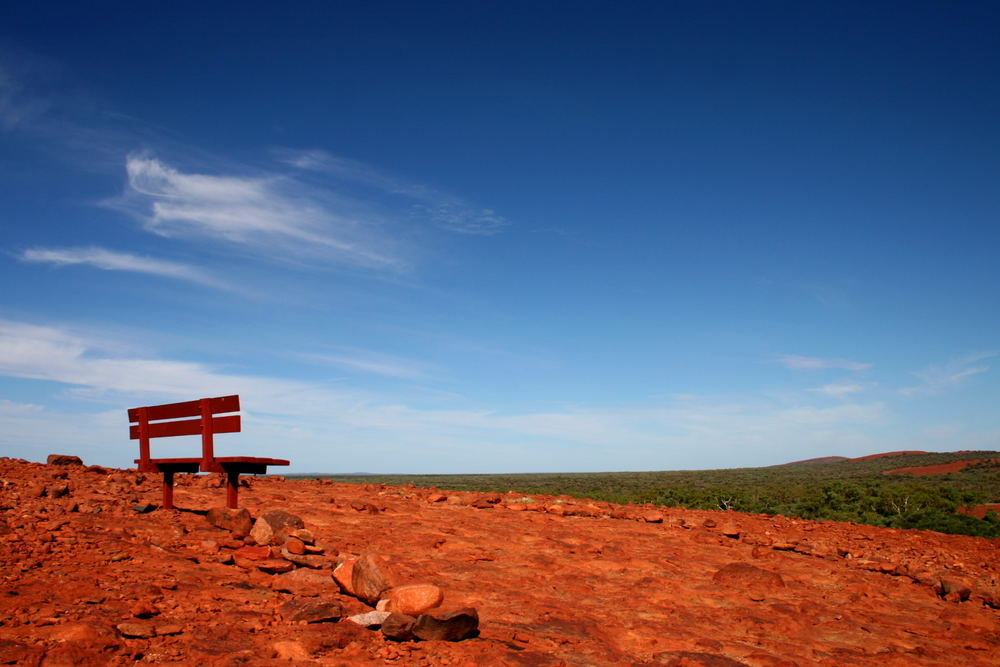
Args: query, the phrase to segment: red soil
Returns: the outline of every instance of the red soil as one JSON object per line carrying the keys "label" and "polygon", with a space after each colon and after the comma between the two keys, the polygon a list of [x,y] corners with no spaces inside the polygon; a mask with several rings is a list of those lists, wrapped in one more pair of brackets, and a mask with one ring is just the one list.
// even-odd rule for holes
{"label": "red soil", "polygon": [[[299,515],[325,551],[316,576],[304,577],[296,594],[275,591],[276,576],[255,568],[251,548],[232,564],[236,540],[195,512],[221,503],[219,479],[179,475],[175,503],[186,510],[137,514],[133,505],[159,502],[159,479],[130,471],[93,471],[0,459],[0,664],[131,664],[134,660],[199,665],[271,665],[289,657],[318,664],[489,665],[708,665],[769,667],[800,665],[1000,665],[1000,566],[996,540],[757,515],[617,505],[553,497],[494,496],[423,489],[255,478],[239,498],[255,517],[273,508]],[[480,636],[458,642],[397,642],[347,621],[306,624],[284,620],[282,610],[311,599],[343,606],[346,616],[371,609],[359,600],[343,593],[328,575],[341,558],[366,551],[386,558],[405,583],[433,583],[444,589],[444,609],[477,608]],[[152,629],[148,638],[132,638],[136,627]]]}
{"label": "red soil", "polygon": [[908,474],[916,476],[925,476],[943,474],[958,472],[967,467],[981,462],[981,459],[972,459],[956,461],[944,464],[915,467],[900,468],[891,470],[884,471],[884,474]]}
{"label": "red soil", "polygon": [[903,450],[901,451],[888,452],[869,455],[850,459],[850,461],[862,461],[895,456],[913,454],[927,454],[928,452],[920,450]]}
{"label": "red soil", "polygon": [[980,519],[984,518],[987,512],[991,510],[999,515],[1000,515],[1000,503],[994,504],[986,504],[977,506],[970,508],[960,508],[957,512],[969,515]]}

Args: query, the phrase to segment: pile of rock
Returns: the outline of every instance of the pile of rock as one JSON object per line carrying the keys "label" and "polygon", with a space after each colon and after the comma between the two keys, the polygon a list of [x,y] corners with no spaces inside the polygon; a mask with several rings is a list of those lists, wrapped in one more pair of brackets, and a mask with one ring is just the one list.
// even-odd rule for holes
{"label": "pile of rock", "polygon": [[397,566],[385,557],[370,553],[341,555],[337,550],[317,542],[300,517],[282,510],[267,510],[254,521],[246,509],[213,508],[205,517],[212,525],[230,532],[231,538],[222,542],[219,562],[234,565],[250,572],[251,582],[294,596],[277,610],[285,621],[312,623],[338,620],[344,617],[343,603],[328,596],[335,591],[344,593],[364,603],[369,610],[346,616],[347,621],[381,632],[388,638],[399,641],[418,640],[459,641],[477,635],[479,622],[477,609],[469,608],[441,611],[445,593],[438,586],[428,583],[405,583]]}

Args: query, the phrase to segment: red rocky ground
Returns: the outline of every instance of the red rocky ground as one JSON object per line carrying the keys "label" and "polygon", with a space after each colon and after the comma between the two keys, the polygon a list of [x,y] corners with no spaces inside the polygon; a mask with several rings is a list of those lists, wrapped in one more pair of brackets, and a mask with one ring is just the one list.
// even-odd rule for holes
{"label": "red rocky ground", "polygon": [[[268,664],[543,665],[995,665],[1000,664],[1000,607],[996,540],[755,515],[591,503],[567,498],[478,495],[444,491],[255,478],[241,491],[240,502],[255,518],[277,508],[302,517],[306,530],[299,545],[288,539],[284,552],[303,551],[319,569],[297,568],[276,554],[214,526],[197,512],[220,504],[224,495],[215,478],[180,479],[174,502],[184,510],[138,513],[134,506],[159,503],[159,479],[135,472],[0,460],[0,663],[60,665],[124,664],[136,661],[211,665]],[[479,634],[462,641],[397,641],[345,619],[372,608],[339,588],[331,571],[342,559],[363,554],[397,584],[430,583],[444,590],[444,602],[434,613],[471,607],[479,612]],[[271,572],[292,569],[297,585],[275,584],[290,575],[261,571],[261,552]],[[291,620],[304,609],[324,618],[326,623]]]}

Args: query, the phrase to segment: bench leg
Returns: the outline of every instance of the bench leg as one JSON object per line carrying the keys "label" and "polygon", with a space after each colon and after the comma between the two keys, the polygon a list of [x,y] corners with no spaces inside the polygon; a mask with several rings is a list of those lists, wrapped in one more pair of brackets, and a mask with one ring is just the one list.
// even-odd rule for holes
{"label": "bench leg", "polygon": [[238,498],[239,472],[231,471],[227,471],[227,507],[231,509],[238,509]]}
{"label": "bench leg", "polygon": [[173,510],[173,481],[174,471],[165,471],[163,474],[163,482],[162,486],[163,494],[163,501],[161,509],[169,510]]}

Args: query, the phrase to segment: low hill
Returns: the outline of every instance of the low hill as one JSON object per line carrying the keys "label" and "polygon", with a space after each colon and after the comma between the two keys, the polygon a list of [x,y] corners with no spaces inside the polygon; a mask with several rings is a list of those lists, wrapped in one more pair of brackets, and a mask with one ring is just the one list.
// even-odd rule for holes
{"label": "low hill", "polygon": [[820,457],[797,461],[782,464],[787,466],[806,465],[812,465],[830,463],[835,463],[850,460],[846,457],[838,456],[829,456],[825,457]]}
{"label": "low hill", "polygon": [[983,519],[957,513],[959,509],[1000,502],[1000,469],[981,465],[965,466],[953,474],[942,476],[886,475],[892,469],[947,465],[969,460],[991,460],[1000,458],[1000,452],[990,451],[933,453],[916,451],[886,453],[826,463],[689,471],[652,471],[593,473],[548,473],[481,475],[375,475],[362,477],[328,476],[335,481],[435,487],[484,492],[544,493],[622,503],[633,502],[697,509],[729,509],[764,514],[847,521],[894,528],[918,528],[988,537],[1000,537],[1000,523],[988,516]]}

